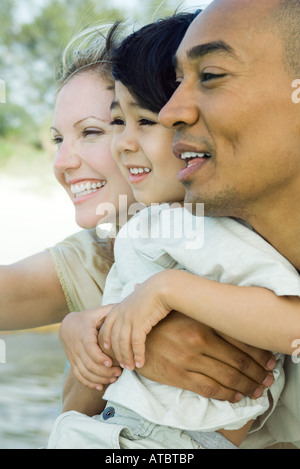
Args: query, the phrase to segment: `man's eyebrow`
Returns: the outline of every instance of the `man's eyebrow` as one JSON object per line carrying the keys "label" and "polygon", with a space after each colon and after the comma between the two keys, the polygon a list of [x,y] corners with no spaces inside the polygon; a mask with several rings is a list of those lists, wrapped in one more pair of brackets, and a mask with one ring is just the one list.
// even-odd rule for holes
{"label": "man's eyebrow", "polygon": [[236,54],[231,46],[225,42],[221,40],[202,44],[192,47],[187,53],[187,57],[192,60],[198,59],[210,54],[218,53],[222,53],[227,54],[234,58],[234,59],[239,60],[238,56]]}

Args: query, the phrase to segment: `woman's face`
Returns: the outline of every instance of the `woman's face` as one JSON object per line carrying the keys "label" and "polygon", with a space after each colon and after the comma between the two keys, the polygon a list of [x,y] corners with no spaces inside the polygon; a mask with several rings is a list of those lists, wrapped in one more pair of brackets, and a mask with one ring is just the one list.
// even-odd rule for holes
{"label": "woman's face", "polygon": [[[57,146],[54,162],[54,172],[57,179],[67,192],[74,204],[77,224],[84,228],[93,228],[104,218],[104,214],[111,208],[111,213],[119,213],[119,195],[125,195],[129,204],[134,202],[131,188],[125,180],[111,155],[111,148],[112,130],[110,124],[110,106],[114,96],[113,86],[94,72],[86,71],[73,76],[62,88],[57,97],[53,122],[51,129],[53,139]],[[105,222],[112,221],[105,218]]]}

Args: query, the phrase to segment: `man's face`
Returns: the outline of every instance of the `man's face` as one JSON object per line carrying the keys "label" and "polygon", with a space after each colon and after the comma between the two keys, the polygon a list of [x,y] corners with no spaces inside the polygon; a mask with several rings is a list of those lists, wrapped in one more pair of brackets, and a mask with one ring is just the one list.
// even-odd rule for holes
{"label": "man's face", "polygon": [[176,55],[178,88],[169,102],[160,113],[160,119],[163,124],[176,129],[173,149],[176,156],[184,158],[188,166],[179,172],[179,178],[186,188],[186,202],[204,202],[206,215],[222,215],[237,216],[251,221],[252,217],[274,205],[279,198],[288,197],[293,187],[300,189],[300,127],[299,110],[292,100],[292,77],[283,66],[283,48],[280,36],[264,26],[265,18],[278,1],[262,0],[241,1],[233,0],[223,0],[214,2],[194,20],[180,46]]}

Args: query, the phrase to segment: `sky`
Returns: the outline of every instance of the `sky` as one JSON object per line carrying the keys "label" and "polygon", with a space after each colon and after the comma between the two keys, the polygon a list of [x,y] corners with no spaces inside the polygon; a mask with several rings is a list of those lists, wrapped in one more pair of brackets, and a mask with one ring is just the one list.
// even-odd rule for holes
{"label": "sky", "polygon": [[[32,17],[32,3],[30,4],[30,8],[28,8],[28,3],[23,1],[19,1],[18,15],[19,21],[24,22],[29,21]],[[209,4],[213,0],[178,0],[178,5],[183,9],[192,7],[199,8],[203,8]],[[126,0],[126,8],[130,8],[135,9],[139,7],[140,0]],[[45,4],[47,0],[34,0],[33,3],[37,9]],[[113,0],[111,1],[117,5],[124,6],[124,0]]]}

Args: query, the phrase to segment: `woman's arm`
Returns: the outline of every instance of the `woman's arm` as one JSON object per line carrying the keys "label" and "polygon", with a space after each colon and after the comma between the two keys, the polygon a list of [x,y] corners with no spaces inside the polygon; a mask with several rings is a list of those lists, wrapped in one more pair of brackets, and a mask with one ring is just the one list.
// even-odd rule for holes
{"label": "woman's arm", "polygon": [[0,330],[9,330],[31,328],[60,322],[68,312],[67,304],[59,279],[57,275],[50,255],[47,250],[20,261],[14,264],[5,266],[0,266]]}
{"label": "woman's arm", "polygon": [[62,412],[74,410],[92,417],[93,416],[99,414],[104,410],[106,403],[102,398],[106,387],[105,385],[101,391],[91,389],[85,386],[78,381],[75,376],[71,367],[67,374],[64,386],[63,395],[63,401]]}

